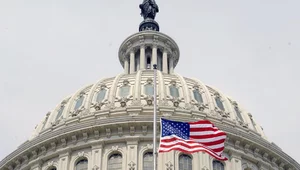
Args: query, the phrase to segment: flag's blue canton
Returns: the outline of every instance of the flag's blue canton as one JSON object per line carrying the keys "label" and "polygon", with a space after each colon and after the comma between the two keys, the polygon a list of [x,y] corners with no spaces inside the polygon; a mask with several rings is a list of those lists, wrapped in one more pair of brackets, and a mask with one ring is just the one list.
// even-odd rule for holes
{"label": "flag's blue canton", "polygon": [[167,136],[175,135],[183,139],[189,139],[189,137],[190,127],[188,123],[172,121],[164,119],[161,119],[162,123],[162,137]]}

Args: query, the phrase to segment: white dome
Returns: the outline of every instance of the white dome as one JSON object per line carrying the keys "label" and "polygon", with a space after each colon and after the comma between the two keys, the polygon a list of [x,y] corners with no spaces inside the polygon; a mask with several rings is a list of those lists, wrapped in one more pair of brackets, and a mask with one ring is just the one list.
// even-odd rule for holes
{"label": "white dome", "polygon": [[[45,118],[37,127],[33,137],[49,132],[49,128],[54,131],[70,119],[86,117],[90,115],[99,115],[99,117],[111,117],[131,114],[134,116],[142,115],[154,109],[152,104],[153,98],[151,94],[153,86],[153,70],[141,70],[132,74],[121,74],[115,77],[102,79],[94,84],[88,86],[81,89],[58,104],[52,112],[47,114]],[[211,87],[206,85],[199,80],[183,77],[178,74],[164,74],[158,70],[157,84],[158,82],[157,93],[157,97],[159,114],[166,116],[176,115],[176,112],[184,112],[187,117],[192,117],[196,119],[210,119],[214,122],[214,119],[224,119],[229,123],[240,128],[240,130],[266,138],[260,126],[254,120],[251,114],[243,108],[235,101],[229,98],[221,92]],[[148,95],[146,91],[147,86],[149,87]],[[123,91],[123,87],[128,88]],[[133,109],[138,111],[129,111]],[[175,90],[171,92],[172,88]]]}

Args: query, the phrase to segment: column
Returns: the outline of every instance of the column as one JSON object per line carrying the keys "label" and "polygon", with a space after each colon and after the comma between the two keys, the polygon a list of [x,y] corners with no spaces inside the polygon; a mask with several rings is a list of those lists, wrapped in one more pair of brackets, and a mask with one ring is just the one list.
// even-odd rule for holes
{"label": "column", "polygon": [[230,160],[231,164],[231,168],[229,169],[234,170],[240,170],[242,166],[241,157],[242,156],[233,149],[230,150],[230,155],[231,159]]}
{"label": "column", "polygon": [[151,68],[154,69],[153,66],[155,63],[157,66],[157,46],[155,45],[153,45],[152,50],[152,57]]}
{"label": "column", "polygon": [[163,66],[162,67],[163,73],[168,73],[168,65],[167,54],[167,50],[164,50],[163,53],[162,61],[163,60],[162,62]]}
{"label": "column", "polygon": [[141,70],[145,69],[145,46],[143,45],[141,45],[140,50],[140,68]]}
{"label": "column", "polygon": [[174,66],[173,63],[174,65],[173,59],[174,61],[173,57],[170,57],[169,60],[169,65],[170,73],[171,75],[174,71]]}
{"label": "column", "polygon": [[130,74],[135,72],[135,60],[134,51],[132,51],[134,50],[130,51]]}
{"label": "column", "polygon": [[99,167],[97,168],[101,169],[102,161],[102,148],[103,148],[102,144],[98,144],[100,145],[92,146],[92,165],[93,169],[95,166],[95,168]]}
{"label": "column", "polygon": [[128,59],[129,58],[125,57],[124,62],[124,73],[127,74],[129,73],[129,66]]}
{"label": "column", "polygon": [[136,138],[132,138],[134,139],[127,139],[127,160],[126,165],[129,166],[125,169],[139,169],[137,168],[138,162],[138,149],[137,151],[138,143],[138,139]]}
{"label": "column", "polygon": [[58,167],[57,169],[61,170],[65,170],[69,169],[70,154],[69,152],[67,153],[66,153],[59,155],[59,162]]}

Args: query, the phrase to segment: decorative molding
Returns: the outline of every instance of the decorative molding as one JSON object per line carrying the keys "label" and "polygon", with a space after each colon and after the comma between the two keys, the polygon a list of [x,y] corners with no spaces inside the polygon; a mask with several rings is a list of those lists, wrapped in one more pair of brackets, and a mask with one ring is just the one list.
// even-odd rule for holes
{"label": "decorative molding", "polygon": [[42,152],[41,153],[42,155],[46,155],[47,151],[46,147],[44,146],[42,146],[41,149]]}
{"label": "decorative molding", "polygon": [[35,159],[37,158],[37,154],[38,155],[36,150],[34,150],[30,153],[32,153],[32,158]]}
{"label": "decorative molding", "polygon": [[94,170],[100,170],[100,169],[97,165],[93,165],[95,166],[91,169]]}
{"label": "decorative molding", "polygon": [[169,161],[165,164],[167,168],[165,169],[168,170],[172,170],[173,168],[173,163],[172,165],[171,161]]}
{"label": "decorative molding", "polygon": [[98,139],[100,136],[99,130],[94,130],[94,135],[95,139]]}
{"label": "decorative molding", "polygon": [[29,160],[29,159],[28,155],[24,155],[23,158],[22,156],[24,164],[28,164]]}
{"label": "decorative molding", "polygon": [[251,152],[250,147],[250,145],[249,144],[245,144],[244,148],[245,150],[244,149],[245,153],[250,153]]}
{"label": "decorative molding", "polygon": [[123,136],[123,129],[120,125],[120,127],[118,127],[118,135],[119,137]]}
{"label": "decorative molding", "polygon": [[201,170],[209,170],[205,165]]}
{"label": "decorative molding", "polygon": [[127,165],[129,166],[129,170],[135,170],[135,166],[136,164],[132,161]]}
{"label": "decorative molding", "polygon": [[255,148],[254,151],[254,156],[257,157],[260,155],[259,152],[260,150],[257,148]]}
{"label": "decorative molding", "polygon": [[74,135],[70,138],[72,138],[72,143],[75,144],[77,143],[77,137],[78,136]]}
{"label": "decorative molding", "polygon": [[268,153],[265,152],[263,155],[263,159],[264,161],[268,161]]}
{"label": "decorative molding", "polygon": [[117,151],[119,147],[118,148],[118,144],[117,146],[112,146],[111,150],[113,151]]}
{"label": "decorative molding", "polygon": [[106,137],[109,138],[111,137],[111,129],[110,128],[106,128]]}
{"label": "decorative molding", "polygon": [[50,146],[51,144],[51,148],[54,152],[56,149],[56,145],[57,147],[56,142],[51,142]]}
{"label": "decorative molding", "polygon": [[85,152],[83,150],[82,152],[78,152],[78,157],[84,157]]}
{"label": "decorative molding", "polygon": [[131,136],[135,135],[135,127],[134,126],[130,126],[130,134]]}
{"label": "decorative molding", "polygon": [[62,138],[61,141],[62,147],[66,147],[67,146],[67,142],[66,138]]}
{"label": "decorative molding", "polygon": [[145,137],[147,134],[147,127],[148,126],[144,125],[142,127],[142,133]]}
{"label": "decorative molding", "polygon": [[88,140],[88,134],[89,133],[86,132],[82,133],[83,137],[83,141],[87,142]]}

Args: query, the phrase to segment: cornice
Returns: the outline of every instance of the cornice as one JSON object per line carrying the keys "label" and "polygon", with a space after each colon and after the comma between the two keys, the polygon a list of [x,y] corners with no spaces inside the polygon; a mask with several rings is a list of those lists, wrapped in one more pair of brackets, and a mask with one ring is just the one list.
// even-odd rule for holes
{"label": "cornice", "polygon": [[[80,145],[90,146],[89,140],[93,141],[99,144],[99,138],[104,144],[110,141],[124,141],[126,138],[128,142],[131,141],[136,140],[138,135],[142,138],[151,139],[151,133],[145,133],[145,126],[151,126],[152,116],[142,115],[144,116],[137,116],[131,117],[125,116],[102,119],[88,119],[84,121],[68,125],[39,136],[30,141],[28,141],[23,144],[16,150],[5,158],[0,163],[0,168],[14,164],[20,160],[30,153],[30,164],[32,164],[32,159],[34,159],[45,156],[51,151],[52,154],[55,153],[62,153],[61,149],[68,148],[71,143],[73,146]],[[244,154],[241,156],[250,155],[254,158],[258,158],[262,161],[274,166],[279,166],[288,165],[299,169],[300,165],[290,157],[269,142],[258,136],[237,129],[237,128],[227,124],[219,120],[214,120],[215,125],[221,129],[227,132],[229,140],[227,142],[226,146],[230,151],[230,147]],[[116,122],[124,128],[128,128],[121,138],[118,134],[112,133],[108,139],[103,128],[116,128],[115,124]],[[189,121],[195,120],[188,117],[179,115],[175,112],[172,117],[173,120]],[[52,152],[49,146],[54,146],[55,143],[56,152]]]}

